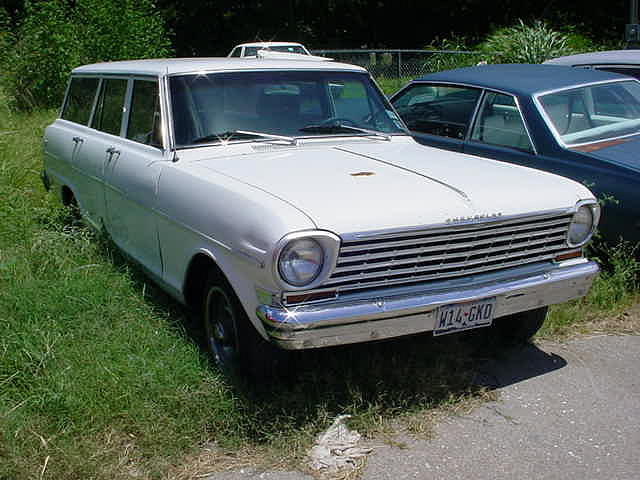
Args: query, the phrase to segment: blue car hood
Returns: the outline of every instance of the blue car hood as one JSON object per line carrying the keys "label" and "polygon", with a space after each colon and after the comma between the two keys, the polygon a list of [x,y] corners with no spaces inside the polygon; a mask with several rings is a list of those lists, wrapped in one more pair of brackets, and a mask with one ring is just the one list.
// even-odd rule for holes
{"label": "blue car hood", "polygon": [[[585,152],[589,155],[595,158],[615,163],[640,172],[640,135],[636,135],[630,137],[609,143],[610,142],[602,142],[604,147]],[[582,150],[580,147],[575,150]],[[596,143],[594,147],[599,146]]]}

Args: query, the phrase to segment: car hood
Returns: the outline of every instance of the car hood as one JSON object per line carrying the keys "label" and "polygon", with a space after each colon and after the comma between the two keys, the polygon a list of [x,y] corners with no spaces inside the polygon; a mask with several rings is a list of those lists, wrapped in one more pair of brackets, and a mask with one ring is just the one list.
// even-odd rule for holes
{"label": "car hood", "polygon": [[367,231],[445,223],[449,220],[472,217],[476,215],[498,215],[505,216],[574,206],[577,200],[592,197],[588,190],[575,182],[544,172],[472,156],[423,146],[405,137],[395,138],[391,141],[345,142],[328,147],[310,144],[294,147],[285,147],[272,151],[213,158],[194,162],[199,166],[233,178],[277,197],[305,213],[318,228],[343,233]]}
{"label": "car hood", "polygon": [[640,135],[636,135],[631,137],[610,141],[601,142],[593,144],[575,148],[575,150],[586,152],[592,157],[615,163],[640,172]]}

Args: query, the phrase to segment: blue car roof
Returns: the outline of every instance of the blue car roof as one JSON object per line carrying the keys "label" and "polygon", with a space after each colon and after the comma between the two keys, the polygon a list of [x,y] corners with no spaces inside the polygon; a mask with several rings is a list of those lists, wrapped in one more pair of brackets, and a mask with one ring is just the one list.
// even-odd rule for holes
{"label": "blue car roof", "polygon": [[428,74],[413,81],[446,82],[459,83],[481,87],[495,89],[520,96],[530,96],[534,94],[550,90],[561,89],[577,85],[601,81],[624,79],[630,79],[630,77],[609,72],[555,65],[529,64],[491,64],[457,69]]}

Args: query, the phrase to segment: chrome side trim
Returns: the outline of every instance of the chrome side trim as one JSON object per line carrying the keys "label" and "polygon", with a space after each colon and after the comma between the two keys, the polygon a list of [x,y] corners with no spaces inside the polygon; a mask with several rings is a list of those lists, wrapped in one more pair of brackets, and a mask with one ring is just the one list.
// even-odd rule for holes
{"label": "chrome side trim", "polygon": [[272,342],[285,349],[304,349],[347,344],[396,337],[434,330],[437,308],[443,305],[476,301],[491,297],[496,297],[495,317],[500,317],[585,296],[598,270],[598,265],[585,259],[567,261],[560,264],[550,264],[547,270],[523,276],[490,281],[477,280],[474,285],[446,290],[425,287],[423,291],[415,290],[410,294],[380,295],[362,299],[325,302],[321,304],[303,305],[293,307],[260,305],[256,312]]}

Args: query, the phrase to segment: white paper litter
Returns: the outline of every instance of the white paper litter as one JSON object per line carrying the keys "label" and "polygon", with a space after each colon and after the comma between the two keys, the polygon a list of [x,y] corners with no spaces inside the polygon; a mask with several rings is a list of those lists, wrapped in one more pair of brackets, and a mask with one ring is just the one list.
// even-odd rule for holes
{"label": "white paper litter", "polygon": [[362,437],[358,432],[349,430],[344,421],[351,417],[350,415],[341,415],[336,418],[331,426],[318,437],[309,454],[310,461],[309,464],[312,469],[318,471],[325,471],[328,473],[335,473],[344,469],[353,469],[357,467],[357,459],[364,457],[371,452],[371,448],[356,446]]}

